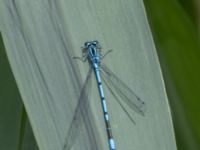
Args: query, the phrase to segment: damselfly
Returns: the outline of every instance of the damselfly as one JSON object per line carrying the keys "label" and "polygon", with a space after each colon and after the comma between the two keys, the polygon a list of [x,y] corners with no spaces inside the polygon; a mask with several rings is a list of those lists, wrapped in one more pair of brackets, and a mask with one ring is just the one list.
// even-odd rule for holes
{"label": "damselfly", "polygon": [[[89,106],[88,101],[89,97],[88,96],[88,90],[91,83],[91,76],[92,70],[94,71],[96,78],[98,88],[102,106],[103,114],[107,135],[108,140],[109,150],[116,150],[115,143],[112,133],[111,126],[107,109],[106,100],[104,94],[102,83],[102,79],[112,94],[115,92],[120,96],[120,99],[116,98],[117,103],[121,106],[123,110],[134,124],[135,123],[131,116],[128,112],[124,106],[124,103],[136,112],[144,116],[145,108],[145,103],[137,95],[134,91],[133,91],[122,81],[104,64],[100,61],[108,54],[112,51],[110,50],[102,56],[101,49],[102,49],[98,41],[90,41],[85,43],[82,49],[82,57],[74,57],[84,62],[88,60],[91,66],[89,70],[85,81],[81,91],[80,97],[77,104],[71,125],[70,126],[67,136],[65,145],[63,146],[63,150],[70,150],[75,142],[77,137],[80,133],[81,127],[84,123],[87,128],[87,132],[89,132],[91,139],[95,136],[91,130],[93,130],[92,125],[93,122],[90,109],[88,109]],[[93,145],[91,149],[99,149]]]}

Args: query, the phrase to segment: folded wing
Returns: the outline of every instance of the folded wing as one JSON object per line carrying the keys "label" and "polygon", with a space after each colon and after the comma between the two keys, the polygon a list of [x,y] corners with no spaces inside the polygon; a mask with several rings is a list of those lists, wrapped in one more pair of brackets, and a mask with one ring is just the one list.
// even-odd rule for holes
{"label": "folded wing", "polygon": [[80,97],[79,97],[77,106],[76,106],[73,118],[69,128],[68,131],[63,148],[63,150],[71,150],[77,141],[77,140],[81,134],[84,134],[84,139],[88,139],[89,143],[89,146],[87,146],[87,149],[96,150],[100,150],[96,138],[97,134],[95,134],[96,130],[92,113],[89,106],[89,97],[91,86],[91,82],[92,68],[89,69],[91,70],[89,70],[85,81],[81,91]]}
{"label": "folded wing", "polygon": [[117,101],[128,116],[130,119],[130,116],[126,110],[122,103],[125,103],[132,109],[136,112],[143,116],[144,116],[146,110],[146,106],[144,101],[140,99],[140,97],[132,90],[121,80],[106,66],[103,64],[101,64],[101,69],[102,77],[106,84],[113,94],[113,90],[120,96],[120,100],[118,99],[116,99]]}

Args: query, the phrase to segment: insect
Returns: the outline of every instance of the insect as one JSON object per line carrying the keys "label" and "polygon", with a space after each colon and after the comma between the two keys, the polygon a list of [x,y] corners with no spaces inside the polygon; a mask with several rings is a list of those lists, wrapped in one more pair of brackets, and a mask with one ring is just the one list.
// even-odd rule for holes
{"label": "insect", "polygon": [[[73,145],[77,135],[80,134],[82,124],[84,123],[87,128],[87,131],[90,136],[90,140],[94,140],[93,137],[95,135],[93,131],[92,124],[93,123],[91,111],[90,112],[88,101],[89,97],[88,95],[91,75],[93,69],[96,79],[102,106],[103,114],[107,136],[108,143],[109,147],[109,150],[116,150],[115,142],[114,138],[112,134],[112,128],[110,122],[110,117],[107,109],[106,100],[103,89],[102,80],[103,80],[105,84],[113,95],[115,91],[119,95],[120,99],[116,97],[115,98],[117,102],[130,119],[132,123],[136,124],[135,123],[131,116],[123,105],[125,104],[136,112],[143,116],[145,112],[146,108],[145,106],[145,102],[140,99],[134,91],[133,91],[121,80],[104,64],[101,61],[104,57],[112,51],[112,50],[107,51],[103,56],[101,52],[102,49],[98,41],[90,41],[85,43],[82,49],[82,57],[75,57],[73,58],[78,59],[84,62],[87,60],[91,66],[89,70],[85,81],[83,85],[78,103],[76,107],[72,122],[67,135],[66,142],[64,146],[63,150],[70,150]],[[98,149],[95,144],[91,146],[91,149]]]}

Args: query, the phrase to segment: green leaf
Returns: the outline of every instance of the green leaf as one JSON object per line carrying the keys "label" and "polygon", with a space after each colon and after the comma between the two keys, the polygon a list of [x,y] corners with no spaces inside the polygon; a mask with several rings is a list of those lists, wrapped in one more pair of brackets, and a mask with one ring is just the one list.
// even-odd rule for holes
{"label": "green leaf", "polygon": [[2,37],[0,36],[0,86],[0,136],[0,141],[1,141],[0,145],[0,149],[12,150],[17,148],[18,143],[19,126],[20,122],[20,113],[22,105],[21,99],[12,73],[8,62],[3,43]]}
{"label": "green leaf", "polygon": [[[3,2],[3,23],[2,30],[8,56],[19,89],[37,141],[38,145],[41,150],[61,150],[65,144],[68,131],[80,93],[81,86],[85,79],[85,75],[88,69],[88,63],[77,62],[73,57],[81,55],[81,47],[85,41],[98,39],[103,48],[103,54],[108,49],[112,49],[115,51],[103,60],[108,67],[146,102],[147,106],[147,111],[144,118],[128,109],[135,119],[136,125],[133,125],[120,106],[116,104],[113,96],[105,89],[106,98],[108,99],[108,110],[111,115],[111,124],[116,144],[117,149],[123,149],[127,150],[138,149],[158,150],[165,149],[176,150],[175,140],[171,118],[171,116],[158,59],[146,18],[143,3],[140,1],[122,1],[118,0],[110,1],[105,0],[97,1],[38,1],[14,1],[8,0]],[[92,125],[99,140],[95,142],[102,149],[108,149],[106,134],[98,91],[94,81],[90,102],[91,110],[94,117],[94,121]],[[93,141],[89,141],[87,136],[81,135],[77,137],[77,141],[73,149],[89,150],[95,143]]]}
{"label": "green leaf", "polygon": [[[27,145],[26,143],[33,143],[32,148],[34,144],[36,148],[37,146],[34,139],[31,127],[27,125],[28,123],[27,117],[21,99],[15,80],[11,71],[10,66],[8,62],[7,57],[5,53],[5,49],[3,43],[2,37],[0,35],[0,73],[1,71],[0,79],[1,83],[0,88],[0,119],[1,124],[0,127],[0,138],[1,140],[0,145],[0,149],[13,150],[18,148],[18,150],[22,150],[23,145]],[[23,149],[24,150],[31,150],[34,149],[29,147],[28,149],[27,148]],[[24,134],[29,136],[29,138],[24,138]]]}

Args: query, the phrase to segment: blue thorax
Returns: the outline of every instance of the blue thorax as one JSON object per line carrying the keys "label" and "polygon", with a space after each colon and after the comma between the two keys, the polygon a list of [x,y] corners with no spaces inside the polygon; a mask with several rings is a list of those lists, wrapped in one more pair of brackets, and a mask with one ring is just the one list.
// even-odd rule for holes
{"label": "blue thorax", "polygon": [[85,49],[87,50],[88,56],[89,59],[92,64],[97,63],[99,64],[100,62],[101,56],[100,51],[100,47],[98,43],[98,41],[93,41],[89,42],[86,42],[85,45]]}

